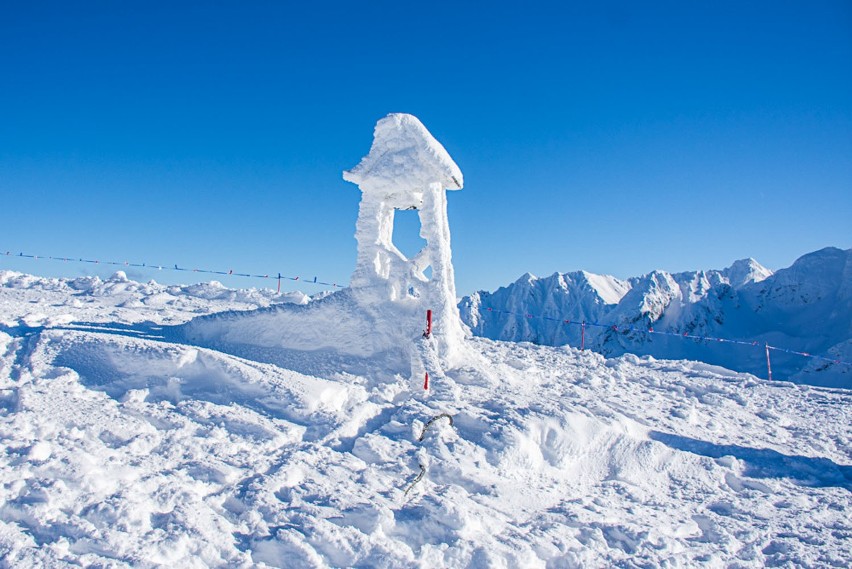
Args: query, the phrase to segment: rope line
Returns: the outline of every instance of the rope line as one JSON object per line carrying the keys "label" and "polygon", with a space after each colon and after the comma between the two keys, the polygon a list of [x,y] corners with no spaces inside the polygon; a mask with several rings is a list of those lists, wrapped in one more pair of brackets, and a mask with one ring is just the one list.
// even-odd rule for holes
{"label": "rope line", "polygon": [[279,293],[281,280],[288,280],[337,288],[343,288],[347,286],[331,282],[319,281],[316,276],[311,279],[304,279],[300,276],[288,276],[280,273],[256,274],[237,272],[232,269],[226,271],[220,270],[181,267],[177,264],[164,264],[132,263],[128,261],[103,261],[93,259],[34,255],[21,252],[16,254],[6,251],[5,256],[38,260],[42,259],[56,261],[71,262],[140,268],[209,274],[228,276],[236,276],[257,279],[270,279],[279,281]]}
{"label": "rope line", "polygon": [[837,358],[831,358],[812,354],[807,352],[794,350],[773,346],[765,342],[737,340],[732,339],[683,333],[656,330],[652,327],[642,328],[631,326],[623,326],[602,324],[597,322],[579,321],[502,310],[486,307],[486,311],[491,313],[509,315],[530,319],[534,319],[558,322],[569,325],[576,325],[586,327],[594,327],[612,330],[614,332],[633,332],[683,338],[699,341],[724,343],[747,346],[758,346],[768,348],[769,350],[792,354],[841,365],[852,366],[852,362],[847,361]]}
{"label": "rope line", "polygon": [[[838,365],[852,366],[852,362],[843,360],[775,346],[756,341],[748,341],[683,333],[656,330],[652,327],[644,328],[629,326],[608,325],[596,322],[580,321],[495,309],[488,306],[485,310],[492,313],[557,322],[570,325],[608,329],[618,333],[632,332],[690,339],[701,342],[713,342],[747,346],[762,346],[769,350],[819,360]],[[4,256],[41,260],[41,259],[66,262],[75,262],[100,265],[186,272],[225,276],[236,276],[255,279],[274,280],[278,282],[278,293],[282,279],[286,280],[336,288],[344,288],[348,286],[326,281],[320,281],[315,275],[312,279],[299,276],[291,276],[280,273],[255,274],[228,270],[219,270],[182,267],[177,264],[155,264],[124,261],[101,260],[79,257],[78,258],[29,254],[22,252],[15,254],[10,251],[5,251]]]}

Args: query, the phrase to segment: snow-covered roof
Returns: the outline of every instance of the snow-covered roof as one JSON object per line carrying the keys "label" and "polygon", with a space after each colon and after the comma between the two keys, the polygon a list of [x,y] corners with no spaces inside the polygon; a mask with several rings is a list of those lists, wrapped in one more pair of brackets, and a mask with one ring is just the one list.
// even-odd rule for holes
{"label": "snow-covered roof", "polygon": [[365,193],[379,193],[397,208],[418,207],[424,189],[434,183],[440,183],[444,189],[457,190],[463,188],[463,177],[461,171],[441,144],[432,136],[419,119],[410,114],[392,113],[377,122],[374,132],[374,139],[369,153],[356,167],[343,173],[343,179],[358,185]]}

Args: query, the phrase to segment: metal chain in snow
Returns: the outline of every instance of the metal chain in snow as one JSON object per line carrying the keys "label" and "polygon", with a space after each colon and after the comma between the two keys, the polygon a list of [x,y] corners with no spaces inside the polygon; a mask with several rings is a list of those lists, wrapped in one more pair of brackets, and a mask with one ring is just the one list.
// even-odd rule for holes
{"label": "metal chain in snow", "polygon": [[446,413],[443,413],[429,420],[424,426],[421,434],[418,440],[422,442],[425,436],[427,429],[436,421],[442,418],[448,418],[450,426],[453,426],[453,420],[452,416]]}
{"label": "metal chain in snow", "polygon": [[[427,430],[433,423],[442,418],[447,418],[451,427],[453,424],[453,417],[447,413],[442,413],[428,421],[424,426],[418,441],[422,442],[425,436]],[[426,472],[426,468],[423,464],[419,464],[420,470],[419,474],[416,477],[406,489],[404,493],[404,497],[407,497],[409,493],[423,478]]]}
{"label": "metal chain in snow", "polygon": [[404,493],[404,497],[407,497],[408,494],[414,487],[423,477],[426,471],[424,465],[420,464],[420,472],[414,480],[407,488]]}

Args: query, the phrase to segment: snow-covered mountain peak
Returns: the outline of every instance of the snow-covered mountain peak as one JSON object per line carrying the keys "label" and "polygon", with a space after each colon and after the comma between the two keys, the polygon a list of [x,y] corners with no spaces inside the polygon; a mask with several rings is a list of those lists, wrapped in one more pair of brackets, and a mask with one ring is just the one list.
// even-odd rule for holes
{"label": "snow-covered mountain peak", "polygon": [[546,277],[540,277],[528,272],[524,274],[509,286],[514,287],[521,287],[525,289],[560,290],[565,294],[577,296],[582,290],[595,296],[598,304],[617,304],[631,288],[631,283],[608,275],[601,275],[585,271],[575,271],[563,273],[556,272]]}
{"label": "snow-covered mountain peak", "polygon": [[[632,322],[637,321],[639,316],[645,317],[651,322],[656,322],[675,299],[680,300],[682,296],[681,289],[671,274],[660,270],[656,270],[639,278],[621,300],[614,311],[620,313],[619,322]],[[632,315],[638,310],[636,317]]]}
{"label": "snow-covered mountain peak", "polygon": [[522,275],[515,281],[514,281],[513,285],[528,286],[532,285],[538,281],[539,277],[529,272],[527,272]]}
{"label": "snow-covered mountain peak", "polygon": [[[638,278],[631,289],[641,289],[668,294],[676,294],[679,288],[678,280],[688,282],[695,279],[698,273],[681,273],[677,275],[661,270],[655,270]],[[676,280],[676,276],[681,278]]]}
{"label": "snow-covered mountain peak", "polygon": [[[829,247],[805,255],[796,260],[790,267],[778,270],[772,277],[748,289],[759,297],[758,307],[762,309],[769,305],[773,305],[786,312],[793,309],[804,310],[812,319],[819,320],[825,317],[850,321],[849,312],[852,308],[852,250],[842,250],[838,248]],[[826,323],[822,322],[819,327],[824,327]]]}
{"label": "snow-covered mountain peak", "polygon": [[827,278],[838,278],[852,261],[852,249],[843,250],[835,247],[828,247],[805,255],[796,260],[789,268],[778,271],[788,277],[795,274],[797,278],[808,276],[823,280]]}
{"label": "snow-covered mountain peak", "polygon": [[586,282],[591,289],[602,299],[605,304],[618,304],[631,288],[630,281],[625,281],[609,275],[601,275],[584,271],[577,272]]}
{"label": "snow-covered mountain peak", "polygon": [[761,282],[772,275],[773,271],[763,266],[752,258],[748,258],[735,261],[730,267],[720,271],[727,279],[730,285],[736,289],[748,284]]}

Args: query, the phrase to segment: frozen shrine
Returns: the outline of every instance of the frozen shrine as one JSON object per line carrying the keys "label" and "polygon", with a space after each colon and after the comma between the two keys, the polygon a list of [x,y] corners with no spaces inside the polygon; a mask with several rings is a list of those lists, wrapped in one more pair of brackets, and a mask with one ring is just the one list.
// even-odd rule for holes
{"label": "frozen shrine", "polygon": [[[461,190],[463,183],[462,173],[445,150],[416,117],[406,114],[391,114],[377,122],[370,151],[357,166],[343,174],[345,179],[358,185],[362,193],[356,229],[357,257],[350,287],[302,305],[278,304],[265,309],[195,319],[184,328],[188,337],[237,354],[263,352],[272,361],[297,369],[312,358],[319,358],[342,373],[351,370],[363,375],[365,366],[378,370],[370,375],[378,381],[391,381],[409,375],[415,382],[423,380],[425,372],[436,378],[465,359],[465,330],[457,308],[447,212],[447,190]],[[395,210],[417,210],[421,224],[420,235],[427,245],[410,260],[392,243]],[[432,336],[423,338],[427,309],[432,311]]]}
{"label": "frozen shrine", "polygon": [[[358,247],[357,264],[350,283],[356,301],[366,308],[386,303],[419,310],[432,309],[435,320],[434,334],[439,344],[439,353],[448,357],[464,337],[457,306],[451,252],[446,190],[460,190],[464,185],[461,171],[446,151],[417,118],[409,114],[393,113],[377,122],[369,154],[354,168],[343,173],[344,179],[358,185],[362,193],[356,229]],[[410,260],[392,242],[395,210],[417,210],[421,226],[420,235],[426,242],[425,247]]]}

